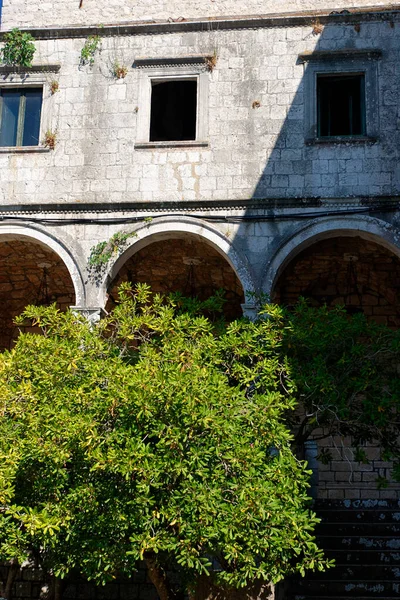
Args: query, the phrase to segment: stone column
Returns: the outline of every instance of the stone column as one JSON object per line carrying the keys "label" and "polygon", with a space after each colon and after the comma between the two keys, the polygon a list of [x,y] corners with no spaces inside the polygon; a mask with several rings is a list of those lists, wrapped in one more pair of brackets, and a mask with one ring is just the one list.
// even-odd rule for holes
{"label": "stone column", "polygon": [[254,321],[256,320],[258,313],[258,307],[253,303],[245,303],[241,305],[243,313],[243,316],[247,317],[249,320]]}
{"label": "stone column", "polygon": [[83,316],[88,319],[90,323],[95,324],[100,321],[101,318],[106,314],[103,308],[99,307],[81,307],[71,306],[71,310]]}

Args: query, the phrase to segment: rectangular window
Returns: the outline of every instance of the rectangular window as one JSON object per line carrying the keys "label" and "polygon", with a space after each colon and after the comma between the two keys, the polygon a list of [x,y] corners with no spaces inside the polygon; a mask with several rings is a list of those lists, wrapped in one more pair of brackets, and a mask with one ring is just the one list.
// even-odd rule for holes
{"label": "rectangular window", "polygon": [[365,79],[364,74],[330,74],[317,75],[317,125],[318,137],[351,136],[366,136],[365,96]]}
{"label": "rectangular window", "polygon": [[208,147],[208,90],[210,74],[207,68],[205,55],[192,56],[173,58],[150,58],[136,59],[134,65],[138,69],[139,81],[137,119],[137,127],[135,145],[135,149],[158,148],[169,147],[173,148],[190,147]]}
{"label": "rectangular window", "polygon": [[0,89],[0,147],[29,146],[37,146],[39,142],[43,89],[41,88],[16,88],[4,89]]}
{"label": "rectangular window", "polygon": [[150,136],[150,142],[171,141],[196,140],[197,102],[197,79],[187,79],[169,80],[151,79],[151,86]]}

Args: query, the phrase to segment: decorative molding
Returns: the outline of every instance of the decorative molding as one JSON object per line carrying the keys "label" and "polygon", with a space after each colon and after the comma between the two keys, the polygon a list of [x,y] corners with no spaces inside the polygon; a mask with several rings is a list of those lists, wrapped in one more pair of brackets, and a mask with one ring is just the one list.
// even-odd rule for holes
{"label": "decorative molding", "polygon": [[[251,15],[247,17],[209,18],[192,19],[173,21],[122,22],[116,25],[107,25],[103,27],[93,26],[82,26],[35,28],[23,28],[36,39],[82,38],[89,35],[110,36],[127,36],[151,34],[164,34],[187,31],[203,31],[284,27],[295,27],[314,26],[316,17],[322,25],[331,24],[358,24],[362,22],[387,21],[392,22],[400,22],[400,13],[399,9],[388,7],[365,7],[358,9],[354,9],[350,14],[334,14],[316,10],[293,13],[264,15],[259,16]],[[0,42],[7,32],[3,30],[0,34]]]}
{"label": "decorative molding", "polygon": [[[93,215],[104,214],[110,214],[110,224],[126,223],[126,217],[131,222],[142,222],[145,216],[139,216],[138,213],[160,216],[167,214],[178,216],[186,215],[190,216],[197,212],[206,211],[209,216],[213,213],[224,213],[215,217],[224,220],[229,218],[229,211],[257,211],[257,215],[248,213],[249,221],[255,217],[262,220],[267,210],[267,219],[272,218],[271,211],[279,211],[283,218],[288,208],[306,212],[299,212],[297,216],[309,216],[305,209],[318,209],[323,215],[328,210],[333,213],[349,214],[353,210],[361,212],[396,211],[400,210],[400,196],[371,196],[348,198],[276,198],[229,200],[165,202],[153,201],[149,202],[103,203],[77,203],[19,204],[0,205],[0,222],[26,220],[25,215],[63,215],[62,221],[67,223],[72,218],[75,223],[75,218],[68,215],[78,215],[79,222],[93,222]],[[47,219],[36,216],[32,218],[41,223]],[[49,224],[55,224],[59,223],[58,219],[50,218]],[[130,216],[115,216],[117,213],[123,213]],[[103,219],[108,221],[107,217]]]}
{"label": "decorative molding", "polygon": [[22,75],[33,73],[59,73],[61,66],[60,64],[47,64],[45,65],[33,65],[30,67],[10,65],[0,65],[0,75],[5,74],[24,74]]}
{"label": "decorative molding", "polygon": [[[231,209],[246,210],[253,209],[262,211],[264,210],[294,208],[300,209],[321,207],[321,198],[271,198],[259,199],[245,198],[236,200],[166,201],[132,202],[88,203],[83,202],[69,203],[27,204],[20,204],[0,205],[0,219],[8,218],[4,213],[52,214],[56,213],[67,214],[80,214],[85,213],[89,214],[108,213],[112,214],[119,213],[131,213],[139,221],[144,219],[136,214],[140,212],[149,213],[171,213],[183,211],[190,213],[201,210],[212,211],[225,211]],[[360,206],[356,198],[351,198],[351,205]],[[337,200],[342,203],[346,201],[343,199]],[[113,218],[115,222],[119,218]]]}
{"label": "decorative molding", "polygon": [[298,63],[300,64],[310,62],[321,61],[325,62],[330,61],[336,62],[342,60],[347,60],[352,59],[361,60],[382,59],[382,51],[379,49],[366,49],[344,48],[344,49],[328,51],[319,51],[305,52],[298,55]]}
{"label": "decorative molding", "polygon": [[147,57],[135,59],[135,60],[132,66],[138,68],[146,68],[179,67],[183,67],[193,65],[197,66],[202,65],[206,68],[205,60],[211,56],[205,54],[203,55],[196,55],[184,57],[161,58],[163,57],[153,58]]}

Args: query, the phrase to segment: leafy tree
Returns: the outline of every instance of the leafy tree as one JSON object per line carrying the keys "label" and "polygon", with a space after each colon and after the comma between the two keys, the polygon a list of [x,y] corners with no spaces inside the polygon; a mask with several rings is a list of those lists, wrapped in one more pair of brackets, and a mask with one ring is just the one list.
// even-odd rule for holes
{"label": "leafy tree", "polygon": [[[281,351],[290,365],[290,371],[300,407],[296,412],[288,413],[288,422],[295,435],[298,447],[311,437],[322,438],[329,436],[352,437],[356,450],[356,460],[367,462],[362,446],[365,441],[379,444],[385,456],[394,461],[393,476],[400,481],[400,448],[399,444],[400,426],[400,332],[368,320],[363,314],[357,314],[350,318],[343,307],[329,308],[314,308],[302,301],[291,311],[285,312],[283,318],[283,333]],[[329,460],[329,454],[324,457]]]}
{"label": "leafy tree", "polygon": [[120,574],[130,575],[143,560],[162,600],[183,598],[184,587],[192,593],[199,578],[210,575],[217,586],[238,589],[259,580],[276,582],[288,574],[317,568],[323,570],[328,564],[315,544],[313,531],[318,519],[307,507],[308,472],[291,450],[292,439],[283,417],[296,406],[287,361],[281,359],[282,317],[279,308],[270,308],[270,317],[257,323],[235,322],[225,329],[200,314],[215,307],[212,303],[186,302],[180,297],[151,297],[148,287],[140,286],[134,295],[127,286],[121,291],[121,301],[112,314],[94,327],[73,312],[62,314],[54,308],[30,307],[19,320],[30,319],[42,334],[21,334],[14,349],[0,354],[0,559],[21,563],[29,557],[61,579],[75,569],[100,585]]}

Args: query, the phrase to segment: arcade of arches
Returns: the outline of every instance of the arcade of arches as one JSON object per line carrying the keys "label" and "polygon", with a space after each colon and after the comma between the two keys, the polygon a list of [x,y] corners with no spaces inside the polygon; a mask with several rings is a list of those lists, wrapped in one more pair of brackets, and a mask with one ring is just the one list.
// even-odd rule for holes
{"label": "arcade of arches", "polygon": [[[320,240],[300,252],[290,260],[277,279],[272,301],[291,306],[302,295],[315,305],[343,304],[350,313],[363,312],[370,318],[393,327],[400,327],[399,295],[400,291],[400,259],[380,244],[355,236],[338,236]],[[109,287],[107,310],[111,309],[117,298],[117,288],[122,281],[147,282],[155,292],[168,293],[175,290],[204,300],[219,288],[225,291],[226,303],[224,312],[227,319],[239,318],[242,313],[241,305],[245,300],[241,283],[226,258],[210,245],[196,236],[186,234],[152,242],[138,251],[126,261]],[[25,238],[7,238],[0,240],[0,296],[1,308],[0,331],[0,348],[9,348],[18,333],[13,321],[27,304],[48,304],[55,301],[62,311],[75,303],[74,287],[68,270],[57,254],[39,242]]]}
{"label": "arcade of arches", "polygon": [[318,241],[295,256],[279,276],[274,289],[273,301],[289,306],[293,305],[301,295],[306,298],[315,306],[340,304],[344,306],[350,315],[360,311],[377,322],[396,328],[400,326],[400,259],[381,245],[358,237],[346,237],[342,236]]}
{"label": "arcade of arches", "polygon": [[226,301],[224,308],[225,317],[232,320],[242,315],[241,305],[244,301],[244,295],[239,279],[224,257],[212,247],[193,236],[186,236],[182,238],[173,238],[151,243],[139,251],[126,261],[111,285],[106,310],[110,310],[118,297],[118,287],[122,281],[128,281],[132,283],[148,283],[154,292],[167,294],[171,292],[179,291],[186,296],[196,296],[203,301],[219,289],[223,289]]}

